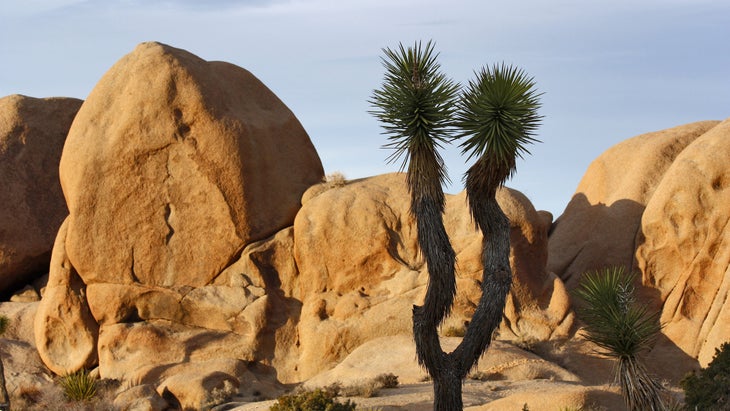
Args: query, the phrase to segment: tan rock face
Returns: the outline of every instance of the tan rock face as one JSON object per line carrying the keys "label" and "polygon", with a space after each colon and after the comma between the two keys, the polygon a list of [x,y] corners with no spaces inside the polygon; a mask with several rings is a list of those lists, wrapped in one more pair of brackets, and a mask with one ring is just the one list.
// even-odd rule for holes
{"label": "tan rock face", "polygon": [[123,391],[117,395],[113,402],[114,406],[121,410],[130,411],[146,411],[159,410],[168,408],[169,404],[158,394],[154,385],[146,384],[141,385],[137,385]]}
{"label": "tan rock face", "polygon": [[730,120],[698,122],[632,138],[612,147],[593,162],[583,178],[572,201],[554,225],[549,240],[548,270],[557,272],[570,288],[576,286],[583,272],[617,264],[640,273],[643,284],[638,294],[644,304],[661,311],[663,332],[650,353],[652,371],[667,379],[678,381],[689,371],[709,363],[717,346],[727,340],[730,311],[727,302],[729,289],[730,233],[727,228],[730,217],[730,145]]}
{"label": "tan rock face", "polygon": [[[412,333],[411,309],[423,299],[428,274],[417,249],[415,225],[408,211],[408,196],[404,174],[389,174],[352,182],[323,192],[319,186],[311,189],[316,195],[308,193],[294,224],[294,253],[299,271],[299,290],[293,295],[303,303],[298,329],[300,360],[297,378],[305,379],[333,365],[363,342],[378,337]],[[567,295],[559,280],[545,271],[547,233],[551,217],[537,213],[525,197],[514,190],[504,189],[499,195],[500,204],[512,222],[513,249],[511,258],[515,280],[504,331],[515,335],[543,339],[566,332],[572,322]],[[444,221],[458,258],[457,277],[458,294],[453,312],[445,326],[462,327],[469,321],[481,294],[478,282],[481,278],[481,236],[476,230],[467,210],[465,196],[448,196]]]}
{"label": "tan rock face", "polygon": [[556,273],[570,289],[574,288],[584,272],[598,269],[608,266],[621,265],[630,270],[634,265],[635,240],[644,208],[675,158],[686,146],[717,124],[717,121],[705,121],[641,135],[615,145],[592,162],[578,186],[575,194],[563,213],[556,221],[550,235],[547,270]]}
{"label": "tan rock face", "polygon": [[29,280],[36,275],[47,272],[51,251],[57,230],[68,213],[58,179],[58,166],[64,142],[70,126],[81,104],[81,100],[69,98],[52,98],[40,99],[17,95],[0,98],[0,205],[0,293]]}
{"label": "tan rock face", "polygon": [[[288,108],[252,74],[231,64],[205,61],[185,51],[156,43],[143,43],[113,66],[97,84],[70,129],[60,164],[60,178],[70,213],[57,239],[51,273],[35,320],[35,337],[42,359],[54,372],[63,373],[98,363],[101,377],[159,384],[164,372],[181,364],[215,361],[272,361],[275,340],[293,341],[288,318],[295,317],[280,290],[290,266],[294,266],[291,250],[291,226],[305,188],[323,179],[322,165],[305,131]],[[266,245],[255,242],[275,234]],[[221,393],[234,386],[223,382]]]}
{"label": "tan rock face", "polygon": [[53,256],[51,261],[48,284],[34,319],[35,343],[41,358],[48,368],[56,374],[63,375],[83,368],[90,369],[97,364],[97,343],[99,328],[88,307],[86,299],[86,287],[71,264],[65,251],[65,242],[67,234],[68,221],[64,221],[59,231],[53,250]]}
{"label": "tan rock face", "polygon": [[655,287],[663,304],[661,321],[666,324],[663,330],[665,337],[657,345],[654,354],[660,357],[672,352],[674,361],[666,361],[667,372],[676,371],[678,361],[697,358],[701,366],[706,366],[712,358],[716,347],[727,341],[730,335],[730,163],[730,120],[725,120],[696,139],[683,150],[669,168],[648,204],[641,220],[641,232],[637,240],[640,245],[636,252],[638,266],[643,273],[645,283]]}
{"label": "tan rock face", "polygon": [[141,284],[166,287],[179,286],[197,287],[210,283],[247,243],[267,237],[292,222],[304,190],[323,176],[321,163],[305,131],[291,112],[276,96],[248,71],[224,62],[207,62],[185,51],[156,43],[143,43],[113,66],[98,83],[81,109],[70,131],[60,164],[60,177],[70,212],[67,248],[71,260],[85,283]]}

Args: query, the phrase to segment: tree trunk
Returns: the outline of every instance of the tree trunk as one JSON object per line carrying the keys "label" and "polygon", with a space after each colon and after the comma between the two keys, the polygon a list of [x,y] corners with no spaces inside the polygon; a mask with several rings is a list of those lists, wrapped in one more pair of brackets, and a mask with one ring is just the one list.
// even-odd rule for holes
{"label": "tree trunk", "polygon": [[456,368],[452,362],[445,370],[441,370],[441,372],[433,377],[434,399],[434,410],[443,411],[460,411],[463,409],[462,394],[462,379],[454,372]]}
{"label": "tree trunk", "polygon": [[6,387],[4,372],[4,368],[3,363],[0,357],[0,411],[8,411],[10,408],[10,399]]}
{"label": "tree trunk", "polygon": [[419,363],[427,369],[434,383],[434,411],[459,411],[463,409],[462,395],[462,381],[492,341],[492,333],[500,324],[512,280],[511,268],[509,264],[510,244],[510,232],[509,221],[497,203],[496,191],[503,180],[504,169],[494,170],[486,159],[480,159],[467,173],[466,187],[471,213],[476,225],[483,233],[482,256],[483,269],[481,298],[462,341],[452,353],[446,354],[441,347],[438,334],[439,325],[450,311],[455,291],[455,256],[443,224],[443,205],[432,199],[412,197],[412,211],[417,221],[419,244],[426,260],[429,272],[429,281],[424,306],[413,306],[413,329]]}

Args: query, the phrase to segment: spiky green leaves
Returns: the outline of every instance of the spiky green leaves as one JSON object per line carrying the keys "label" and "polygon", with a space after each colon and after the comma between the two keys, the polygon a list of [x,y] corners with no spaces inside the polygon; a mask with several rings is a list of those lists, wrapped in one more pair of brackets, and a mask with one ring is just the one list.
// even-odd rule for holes
{"label": "spiky green leaves", "polygon": [[520,69],[503,64],[481,69],[459,96],[460,85],[447,78],[440,70],[433,44],[429,41],[424,48],[419,41],[406,49],[401,43],[396,50],[384,49],[383,64],[386,70],[382,87],[374,91],[369,103],[375,108],[369,112],[381,121],[389,141],[384,147],[394,149],[387,161],[397,161],[405,156],[402,167],[409,163],[409,173],[423,175],[423,179],[436,178],[441,185],[447,178],[443,161],[437,150],[445,143],[454,138],[464,139],[460,144],[463,154],[481,159],[481,173],[501,184],[515,172],[516,158],[529,152],[526,147],[537,140],[534,136],[541,119],[537,112],[540,106],[539,97],[533,78]]}
{"label": "spiky green leaves", "polygon": [[514,171],[516,157],[522,157],[523,153],[529,153],[526,146],[531,143],[537,141],[534,136],[541,119],[537,112],[540,105],[539,98],[541,94],[536,91],[533,78],[529,77],[520,69],[503,64],[485,68],[476,73],[476,79],[469,82],[460,102],[456,123],[459,129],[458,138],[466,138],[461,144],[462,152],[470,158],[479,157],[489,159],[492,168],[503,170],[507,173],[503,178],[509,177]]}
{"label": "spiky green leaves", "polygon": [[383,83],[380,89],[374,91],[369,103],[375,108],[370,112],[384,124],[385,133],[390,141],[384,146],[395,150],[388,160],[397,161],[407,153],[403,166],[410,161],[409,171],[438,179],[439,185],[447,179],[442,158],[437,150],[442,144],[450,139],[449,131],[454,113],[459,86],[440,72],[440,66],[437,62],[433,44],[429,41],[424,48],[419,41],[412,47],[405,48],[401,43],[398,50],[384,49],[383,64],[386,70]]}
{"label": "spiky green leaves", "polygon": [[634,290],[633,283],[635,275],[625,273],[624,267],[611,267],[597,272],[584,274],[575,293],[586,303],[578,312],[580,317],[585,323],[586,338],[607,351],[608,354],[617,358],[633,358],[644,349],[648,348],[660,331],[661,327],[657,313],[651,313],[645,305],[634,304],[633,295]]}

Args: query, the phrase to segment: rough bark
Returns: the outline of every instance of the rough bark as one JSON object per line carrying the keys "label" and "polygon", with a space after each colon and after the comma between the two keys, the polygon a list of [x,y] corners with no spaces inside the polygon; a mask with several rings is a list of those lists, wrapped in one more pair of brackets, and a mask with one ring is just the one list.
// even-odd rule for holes
{"label": "rough bark", "polygon": [[471,211],[476,225],[483,233],[482,256],[483,267],[482,296],[462,341],[452,353],[445,353],[440,345],[438,327],[450,310],[455,292],[455,255],[443,225],[442,214],[444,209],[435,201],[412,196],[412,211],[417,220],[419,244],[426,260],[429,272],[429,281],[424,306],[413,306],[413,329],[419,363],[426,368],[434,383],[434,411],[457,411],[463,409],[462,394],[462,381],[481,355],[490,344],[493,332],[501,322],[505,304],[512,280],[509,258],[510,249],[509,222],[496,201],[496,191],[506,175],[504,169],[493,169],[482,159],[469,170],[466,187]]}

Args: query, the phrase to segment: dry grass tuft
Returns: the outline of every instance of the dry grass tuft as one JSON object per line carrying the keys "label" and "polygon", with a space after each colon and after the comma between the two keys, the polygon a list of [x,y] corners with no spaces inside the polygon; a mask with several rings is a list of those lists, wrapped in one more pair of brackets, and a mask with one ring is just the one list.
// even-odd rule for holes
{"label": "dry grass tuft", "polygon": [[340,171],[336,171],[325,176],[323,180],[324,184],[327,189],[343,187],[348,183],[344,175]]}

